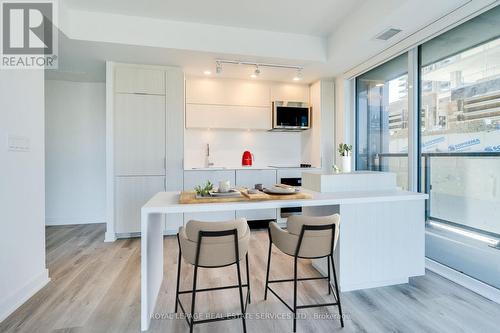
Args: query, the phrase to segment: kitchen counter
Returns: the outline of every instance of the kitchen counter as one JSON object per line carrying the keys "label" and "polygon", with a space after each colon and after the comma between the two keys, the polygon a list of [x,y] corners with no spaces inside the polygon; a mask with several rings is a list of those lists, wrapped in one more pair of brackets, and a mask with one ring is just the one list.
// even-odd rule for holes
{"label": "kitchen counter", "polygon": [[300,166],[294,167],[290,167],[282,166],[284,167],[272,166],[229,166],[225,167],[221,166],[216,166],[212,167],[203,167],[185,168],[184,171],[209,171],[232,170],[280,170],[284,169],[301,170],[319,170],[322,168],[316,167],[298,167]]}
{"label": "kitchen counter", "polygon": [[[209,203],[199,204],[179,204],[179,192],[160,192],[148,201],[141,210],[141,330],[148,330],[151,318],[164,277],[164,271],[172,268],[164,268],[163,229],[165,220],[169,224],[169,214],[196,212],[200,213],[219,212],[230,210],[264,209],[302,206],[305,215],[326,215],[337,213],[341,214],[340,237],[334,258],[339,275],[339,286],[342,291],[354,290],[398,284],[407,283],[410,277],[425,274],[425,201],[428,195],[394,189],[378,191],[359,191],[328,193],[305,190],[313,199],[277,200],[250,202]],[[323,266],[316,261],[315,265],[322,274],[326,274],[326,261]]]}

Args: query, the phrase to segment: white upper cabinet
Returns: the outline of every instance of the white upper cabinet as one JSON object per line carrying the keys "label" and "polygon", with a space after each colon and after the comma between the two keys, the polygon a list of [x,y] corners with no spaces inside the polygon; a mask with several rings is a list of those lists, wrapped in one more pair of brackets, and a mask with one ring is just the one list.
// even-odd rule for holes
{"label": "white upper cabinet", "polygon": [[186,104],[186,128],[213,128],[236,129],[243,129],[266,130],[271,129],[272,121],[270,107],[238,106],[219,105],[197,104]]}
{"label": "white upper cabinet", "polygon": [[114,102],[115,103],[114,120],[114,142],[115,176],[146,175],[165,175],[165,136],[166,132],[165,107],[165,96],[149,95],[125,94],[116,94]]}
{"label": "white upper cabinet", "polygon": [[148,69],[129,67],[120,67],[115,69],[115,76],[114,87],[116,93],[129,93],[142,94],[165,95],[165,72],[161,70]]}
{"label": "white upper cabinet", "polygon": [[186,128],[243,129],[268,130],[272,128],[272,116],[271,103],[274,100],[304,102],[309,103],[309,89],[307,85],[245,80],[203,78],[188,78],[186,82]]}
{"label": "white upper cabinet", "polygon": [[256,82],[242,80],[191,78],[186,81],[186,128],[213,128],[236,129],[248,129],[267,130],[271,128],[271,113],[270,90],[268,85]]}
{"label": "white upper cabinet", "polygon": [[195,78],[186,79],[186,104],[193,104],[225,105],[236,106],[270,107],[270,93],[269,86],[256,81],[221,79]]}
{"label": "white upper cabinet", "polygon": [[309,86],[301,84],[276,83],[271,86],[271,101],[283,101],[302,102],[309,103]]}

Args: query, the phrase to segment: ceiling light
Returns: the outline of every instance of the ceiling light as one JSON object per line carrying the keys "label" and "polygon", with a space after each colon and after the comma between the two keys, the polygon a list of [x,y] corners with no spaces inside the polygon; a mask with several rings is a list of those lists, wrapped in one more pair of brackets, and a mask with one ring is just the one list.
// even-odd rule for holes
{"label": "ceiling light", "polygon": [[203,73],[205,74],[203,75],[210,75],[213,73],[209,70],[205,70]]}
{"label": "ceiling light", "polygon": [[302,80],[303,76],[302,71],[303,70],[299,69],[298,68],[296,76],[294,77],[293,78],[294,81],[298,81]]}

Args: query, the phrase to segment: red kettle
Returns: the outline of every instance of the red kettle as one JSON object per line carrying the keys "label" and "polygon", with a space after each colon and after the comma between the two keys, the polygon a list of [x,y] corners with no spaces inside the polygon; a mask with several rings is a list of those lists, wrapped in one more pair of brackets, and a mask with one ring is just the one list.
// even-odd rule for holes
{"label": "red kettle", "polygon": [[249,151],[244,151],[243,155],[242,156],[242,166],[252,166],[252,163],[254,159],[253,154]]}

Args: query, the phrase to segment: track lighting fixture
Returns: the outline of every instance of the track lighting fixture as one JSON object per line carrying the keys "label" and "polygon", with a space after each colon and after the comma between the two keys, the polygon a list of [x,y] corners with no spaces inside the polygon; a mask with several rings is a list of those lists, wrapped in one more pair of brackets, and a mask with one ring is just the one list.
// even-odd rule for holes
{"label": "track lighting fixture", "polygon": [[219,74],[222,72],[222,64],[238,65],[251,66],[255,66],[254,70],[250,76],[252,78],[257,78],[261,73],[261,67],[265,67],[281,69],[292,69],[297,71],[297,74],[293,78],[294,81],[302,80],[303,76],[302,72],[303,68],[302,66],[289,65],[266,63],[260,63],[234,60],[220,59],[216,59],[216,73]]}

